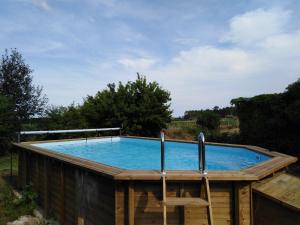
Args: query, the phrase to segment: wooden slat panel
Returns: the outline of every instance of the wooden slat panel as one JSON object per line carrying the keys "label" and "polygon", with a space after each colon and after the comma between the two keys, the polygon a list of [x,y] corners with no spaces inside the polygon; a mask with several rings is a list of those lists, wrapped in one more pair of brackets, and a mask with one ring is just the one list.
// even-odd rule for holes
{"label": "wooden slat panel", "polygon": [[254,224],[257,225],[263,225],[267,224],[278,225],[299,225],[300,223],[300,213],[290,208],[280,204],[270,199],[263,196],[256,192],[253,193],[254,211]]}
{"label": "wooden slat panel", "polygon": [[300,178],[289,174],[284,173],[273,177],[271,177],[262,181],[258,182],[253,185],[253,189],[254,191],[279,203],[296,211],[300,212]]}

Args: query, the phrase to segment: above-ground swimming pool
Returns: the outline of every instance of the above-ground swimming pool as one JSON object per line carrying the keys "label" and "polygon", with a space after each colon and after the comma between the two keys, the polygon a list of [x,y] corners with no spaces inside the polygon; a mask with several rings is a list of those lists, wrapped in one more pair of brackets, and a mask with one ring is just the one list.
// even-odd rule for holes
{"label": "above-ground swimming pool", "polygon": [[[162,174],[160,170],[161,151],[159,139],[128,137],[121,136],[119,137],[110,137],[83,139],[59,140],[15,143],[14,146],[19,158],[18,181],[19,187],[24,188],[31,184],[38,196],[38,204],[44,211],[45,217],[54,218],[61,224],[70,225],[163,225],[162,202]],[[198,149],[197,142],[179,141],[165,141],[166,178],[167,182],[166,197],[183,197],[199,198],[203,193],[201,181],[204,176],[209,180],[213,219],[215,225],[253,225],[253,209],[252,186],[256,182],[283,170],[298,159],[278,152],[271,152],[260,147],[223,144],[206,144],[206,159],[207,175],[198,171]],[[170,206],[167,210],[168,225],[183,225],[208,224],[206,208],[182,206]]]}
{"label": "above-ground swimming pool", "polygon": [[[160,170],[161,157],[160,140],[154,140],[135,138],[114,137],[112,138],[105,138],[75,141],[58,142],[33,144],[33,146],[39,147],[65,154],[124,169],[133,170]],[[270,159],[270,156],[241,147],[234,147],[215,145],[206,145],[206,170],[240,170]],[[167,170],[198,170],[198,146],[194,143],[190,143],[165,141],[165,161]]]}

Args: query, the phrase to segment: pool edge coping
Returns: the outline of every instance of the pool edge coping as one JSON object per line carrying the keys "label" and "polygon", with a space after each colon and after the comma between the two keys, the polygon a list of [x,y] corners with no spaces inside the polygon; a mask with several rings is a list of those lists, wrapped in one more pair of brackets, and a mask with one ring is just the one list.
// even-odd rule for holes
{"label": "pool edge coping", "polygon": [[[45,141],[33,141],[17,143],[12,144],[20,149],[25,149],[45,156],[54,158],[58,160],[78,166],[97,172],[114,179],[115,180],[161,180],[161,174],[159,170],[128,170],[81,158],[72,156],[65,154],[51,151],[40,147],[34,146],[31,144],[70,141],[87,140],[84,138],[74,138],[72,139],[49,140]],[[298,160],[296,157],[288,155],[256,146],[250,145],[243,145],[222,143],[206,142],[210,145],[214,145],[232,147],[240,147],[264,154],[273,158],[257,164],[254,166],[240,170],[232,171],[219,171],[215,170],[209,172],[207,176],[210,180],[223,181],[255,181],[261,179],[287,167]],[[200,171],[184,170],[174,170],[170,171],[167,171],[167,180],[198,180],[205,175],[198,172]],[[108,136],[113,137],[136,138],[150,140],[159,140],[159,138],[155,138],[132,136]],[[192,141],[173,139],[165,139],[168,141],[186,143],[197,143],[196,141]],[[91,137],[87,139],[108,138],[106,137]]]}

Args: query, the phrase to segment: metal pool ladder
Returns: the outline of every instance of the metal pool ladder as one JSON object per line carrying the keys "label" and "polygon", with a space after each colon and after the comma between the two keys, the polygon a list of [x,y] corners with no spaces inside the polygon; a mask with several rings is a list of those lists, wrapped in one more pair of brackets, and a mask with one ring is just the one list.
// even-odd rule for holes
{"label": "metal pool ladder", "polygon": [[190,206],[195,207],[206,207],[208,216],[208,224],[213,225],[213,220],[211,200],[210,194],[209,181],[207,177],[207,173],[205,170],[205,138],[203,133],[201,132],[198,137],[198,150],[199,168],[199,172],[201,175],[201,179],[202,185],[201,183],[200,191],[204,186],[204,192],[205,198],[201,198],[201,196],[197,197],[167,197],[166,184],[167,177],[165,169],[165,141],[164,134],[165,133],[161,132],[161,171],[163,186],[163,199],[162,203],[163,207],[163,225],[167,225],[167,206],[181,206],[186,207]]}

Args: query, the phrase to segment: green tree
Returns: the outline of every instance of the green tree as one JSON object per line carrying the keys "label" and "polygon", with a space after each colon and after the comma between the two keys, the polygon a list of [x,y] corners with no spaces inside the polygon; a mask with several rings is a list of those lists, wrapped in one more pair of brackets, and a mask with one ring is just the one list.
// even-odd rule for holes
{"label": "green tree", "polygon": [[7,149],[8,144],[12,137],[13,137],[16,124],[15,123],[14,106],[11,100],[8,98],[2,95],[0,95],[0,154],[4,153]]}
{"label": "green tree", "polygon": [[80,106],[77,106],[74,104],[69,105],[71,106],[65,107],[62,106],[58,107],[51,106],[46,112],[47,122],[46,129],[50,130],[69,129],[82,129],[87,127],[87,125],[85,119],[81,113],[81,109]]}
{"label": "green tree", "polygon": [[205,110],[207,111],[202,111],[198,113],[198,117],[196,122],[198,126],[206,128],[209,130],[215,130],[218,128],[219,128],[221,118],[219,114],[215,112],[210,110]]}
{"label": "green tree", "polygon": [[38,86],[33,85],[32,78],[32,72],[33,72],[28,64],[26,64],[22,56],[16,49],[12,49],[11,51],[5,50],[5,54],[2,57],[0,63],[0,94],[1,94],[9,98],[13,101],[16,114],[16,117],[19,122],[26,120],[35,115],[41,115],[44,111],[47,102],[47,98],[42,94],[42,88]]}
{"label": "green tree", "polygon": [[246,144],[251,144],[258,145],[275,150],[291,154],[299,155],[300,143],[300,79],[294,83],[288,86],[284,93],[274,94],[267,94],[255,96],[251,98],[238,98],[231,101],[236,107],[240,123],[240,137],[242,142]]}
{"label": "green tree", "polygon": [[129,134],[151,136],[157,135],[160,130],[166,127],[167,123],[171,120],[170,99],[170,93],[159,86],[157,82],[147,82],[146,78],[138,74],[137,79],[133,82],[128,82],[123,85],[120,81],[117,87],[114,83],[108,84],[107,89],[100,91],[94,96],[88,96],[83,104],[82,111],[90,127],[110,127],[123,125],[123,132]]}

